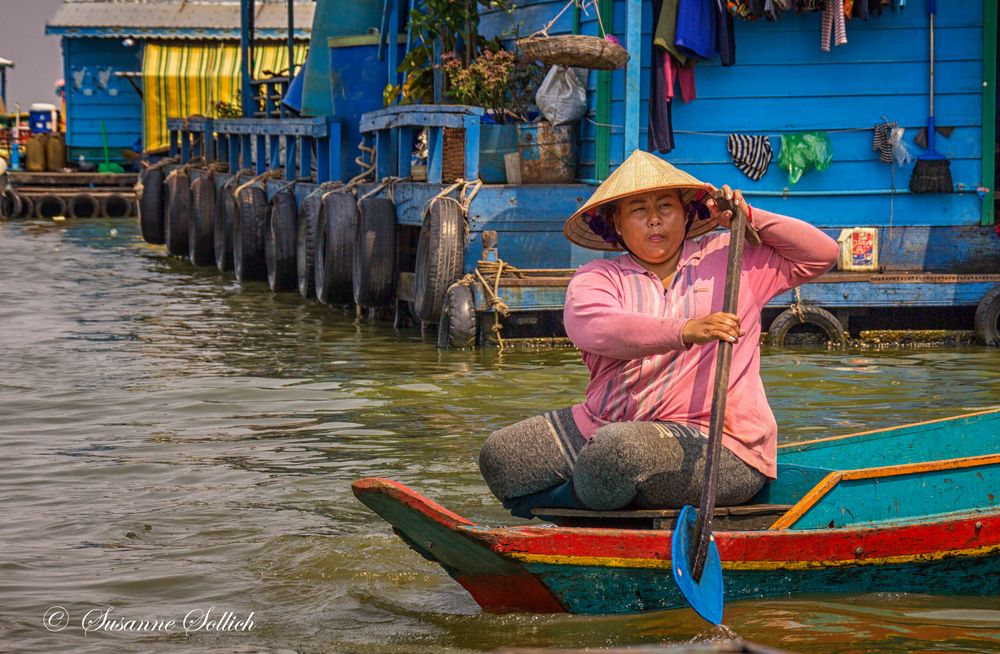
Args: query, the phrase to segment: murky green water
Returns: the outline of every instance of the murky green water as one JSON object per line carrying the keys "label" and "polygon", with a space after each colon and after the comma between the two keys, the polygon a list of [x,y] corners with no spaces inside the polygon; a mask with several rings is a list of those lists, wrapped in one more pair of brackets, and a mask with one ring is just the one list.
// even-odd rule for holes
{"label": "murky green water", "polygon": [[[414,331],[397,332],[289,295],[273,297],[263,285],[241,287],[214,272],[165,258],[162,249],[143,244],[132,222],[0,223],[0,650],[21,652],[484,652],[501,646],[574,647],[688,642],[736,636],[800,652],[1000,651],[1000,598],[881,595],[778,598],[727,606],[727,629],[708,629],[688,610],[620,617],[481,615],[468,595],[437,568],[413,553],[350,494],[350,481],[379,474],[412,485],[461,514],[487,523],[509,522],[480,481],[475,462],[480,441],[491,429],[579,398],[587,377],[575,351],[440,353]],[[908,349],[885,352],[770,352],[763,358],[768,389],[785,440],[802,439],[955,414],[1000,403],[1000,349]],[[94,611],[112,610],[110,617],[177,621],[173,628],[146,634],[103,630]],[[253,611],[250,631],[183,630],[184,615],[216,607],[210,617],[244,619]],[[68,611],[69,623],[61,632],[43,627],[43,615],[53,605]]]}

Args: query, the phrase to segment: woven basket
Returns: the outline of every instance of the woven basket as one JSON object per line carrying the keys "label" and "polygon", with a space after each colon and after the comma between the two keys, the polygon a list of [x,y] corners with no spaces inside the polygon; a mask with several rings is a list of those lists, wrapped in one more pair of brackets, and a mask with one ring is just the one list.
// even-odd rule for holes
{"label": "woven basket", "polygon": [[455,179],[464,178],[465,172],[465,130],[461,128],[446,128],[443,131],[442,158],[442,183],[447,184],[453,183]]}
{"label": "woven basket", "polygon": [[623,67],[629,59],[629,54],[622,46],[605,39],[594,36],[580,35],[559,35],[521,38],[516,42],[521,53],[529,58],[550,65],[561,65],[581,68],[611,70]]}

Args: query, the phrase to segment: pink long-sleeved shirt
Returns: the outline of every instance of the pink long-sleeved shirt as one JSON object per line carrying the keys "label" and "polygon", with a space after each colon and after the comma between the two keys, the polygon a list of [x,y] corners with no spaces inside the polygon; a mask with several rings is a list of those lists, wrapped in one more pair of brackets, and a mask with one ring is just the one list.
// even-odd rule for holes
{"label": "pink long-sleeved shirt", "polygon": [[[685,322],[722,310],[730,233],[717,231],[684,242],[675,276],[666,290],[658,277],[626,254],[615,259],[591,261],[579,269],[568,285],[564,316],[566,333],[581,351],[591,374],[584,401],[572,410],[581,433],[588,439],[605,423],[627,421],[670,421],[692,425],[708,433],[718,342],[686,346],[681,338]],[[722,445],[770,478],[776,477],[777,425],[767,401],[759,371],[760,312],[766,303],[774,296],[817,277],[831,268],[838,255],[837,243],[809,223],[754,208],[751,218],[763,244],[745,248],[737,313],[745,334],[733,347]]]}

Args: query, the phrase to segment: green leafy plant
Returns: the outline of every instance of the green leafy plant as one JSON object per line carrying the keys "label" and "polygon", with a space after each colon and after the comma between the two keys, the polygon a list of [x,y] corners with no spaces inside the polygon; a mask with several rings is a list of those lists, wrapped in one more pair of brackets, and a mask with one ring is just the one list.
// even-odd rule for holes
{"label": "green leafy plant", "polygon": [[240,104],[234,101],[232,102],[220,101],[215,102],[214,107],[216,117],[223,118],[237,118],[242,117],[242,110]]}
{"label": "green leafy plant", "polygon": [[504,0],[422,0],[409,14],[409,30],[416,40],[396,70],[405,75],[405,81],[399,85],[387,85],[383,97],[386,106],[398,101],[402,104],[430,103],[434,101],[433,84],[435,65],[433,53],[435,40],[441,40],[441,52],[451,52],[468,66],[484,48],[500,49],[499,39],[488,40],[479,34],[479,5],[511,11]]}
{"label": "green leafy plant", "polygon": [[501,49],[485,49],[471,62],[466,64],[454,53],[447,53],[443,58],[442,66],[448,85],[447,97],[456,103],[479,106],[489,111],[496,122],[501,123],[525,121],[536,91],[545,71],[533,62],[517,57],[514,53]]}

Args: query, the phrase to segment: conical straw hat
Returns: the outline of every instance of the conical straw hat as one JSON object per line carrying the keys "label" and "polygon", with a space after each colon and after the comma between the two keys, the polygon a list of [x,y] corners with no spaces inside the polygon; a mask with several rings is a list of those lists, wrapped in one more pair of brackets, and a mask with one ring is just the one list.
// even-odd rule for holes
{"label": "conical straw hat", "polygon": [[[606,232],[610,229],[601,210],[605,204],[627,197],[655,190],[682,189],[681,199],[685,204],[694,198],[695,193],[706,188],[704,183],[653,154],[639,150],[635,150],[596,190],[586,203],[571,216],[564,226],[564,234],[572,242],[589,249],[614,251],[622,250],[621,245],[608,241],[592,228],[591,224]],[[704,219],[696,215],[685,237],[694,238],[714,229],[718,222],[712,218]]]}

